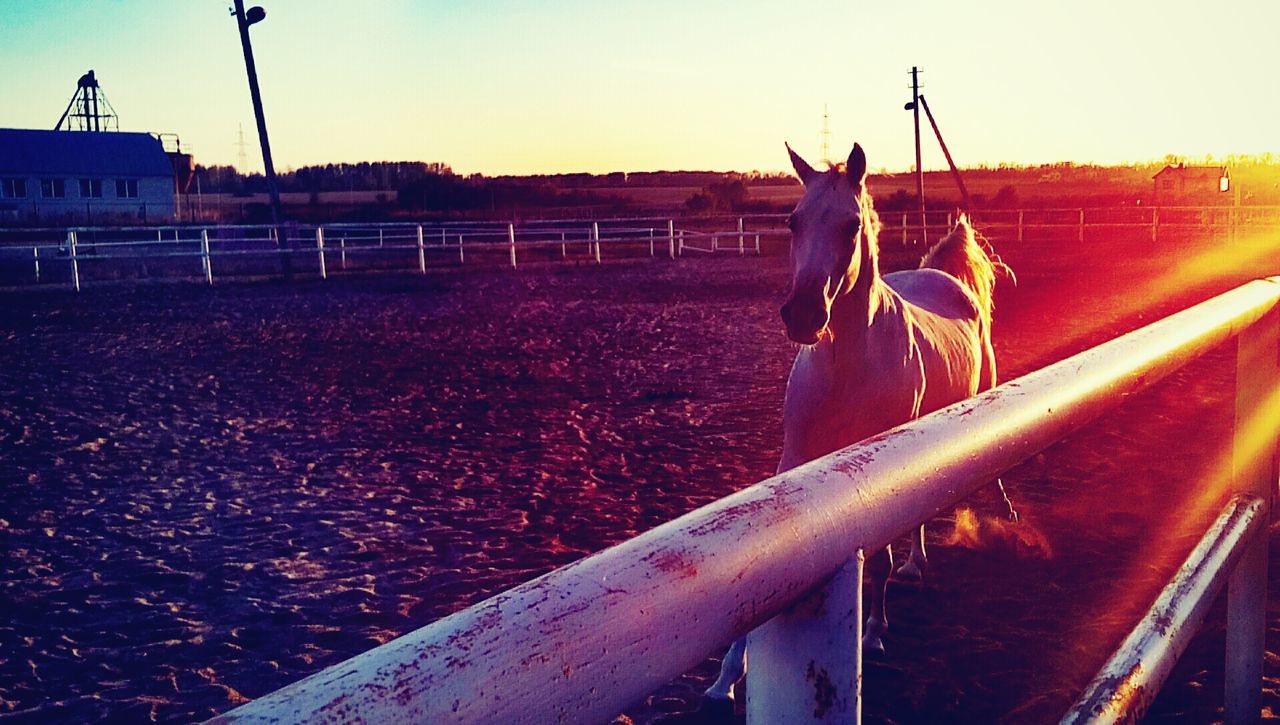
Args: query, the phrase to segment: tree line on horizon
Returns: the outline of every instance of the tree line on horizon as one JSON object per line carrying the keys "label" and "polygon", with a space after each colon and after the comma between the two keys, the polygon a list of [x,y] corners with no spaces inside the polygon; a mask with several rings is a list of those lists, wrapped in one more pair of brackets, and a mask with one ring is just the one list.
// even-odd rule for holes
{"label": "tree line on horizon", "polygon": [[[792,174],[763,172],[669,171],[485,176],[456,174],[448,164],[404,161],[346,163],[304,166],[277,174],[281,193],[309,193],[311,206],[319,207],[321,193],[348,192],[376,192],[376,203],[352,201],[351,206],[394,207],[405,213],[515,214],[533,208],[574,208],[611,212],[632,211],[644,205],[626,190],[657,187],[688,189],[681,205],[688,214],[783,212],[786,204],[751,195],[752,187],[799,184]],[[1158,161],[1109,166],[1063,162],[1022,165],[983,165],[961,169],[965,179],[977,184],[984,180],[990,194],[973,194],[977,205],[1008,209],[1028,201],[1029,186],[1071,184],[1083,203],[1108,203],[1144,193],[1153,175],[1166,165],[1227,165],[1235,183],[1242,183],[1258,194],[1256,203],[1280,197],[1280,158],[1267,154],[1194,159],[1170,155]],[[194,191],[245,196],[267,192],[263,174],[243,174],[231,165],[197,166]],[[901,189],[877,198],[877,205],[886,210],[909,210],[917,207],[914,194]],[[880,171],[878,177],[900,183],[914,173]],[[955,204],[945,198],[929,198],[931,204]],[[948,172],[936,170],[925,172],[930,176]]]}

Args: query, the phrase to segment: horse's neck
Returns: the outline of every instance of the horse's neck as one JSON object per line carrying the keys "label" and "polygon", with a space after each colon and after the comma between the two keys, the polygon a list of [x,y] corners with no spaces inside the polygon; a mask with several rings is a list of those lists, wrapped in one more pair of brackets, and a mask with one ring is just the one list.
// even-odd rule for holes
{"label": "horse's neck", "polygon": [[882,280],[878,266],[878,257],[874,239],[865,234],[859,245],[860,260],[858,277],[852,284],[848,292],[838,297],[832,305],[830,325],[836,345],[861,344],[877,317],[890,313],[895,308],[894,299],[896,295]]}
{"label": "horse's neck", "polygon": [[863,351],[870,345],[876,344],[875,331],[881,328],[900,312],[901,302],[897,295],[879,276],[864,281],[860,279],[850,292],[838,298],[833,304],[830,325],[833,341],[841,358],[848,360],[857,356],[850,354]]}

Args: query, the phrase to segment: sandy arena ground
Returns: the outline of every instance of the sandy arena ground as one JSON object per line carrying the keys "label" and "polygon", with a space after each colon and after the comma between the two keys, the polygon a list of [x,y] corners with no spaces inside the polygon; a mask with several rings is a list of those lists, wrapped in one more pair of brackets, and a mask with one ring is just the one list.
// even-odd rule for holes
{"label": "sandy arena ground", "polygon": [[[6,296],[0,315],[0,488],[0,717],[20,721],[190,721],[222,712],[517,583],[643,531],[771,474],[780,449],[780,404],[792,355],[776,315],[787,285],[784,257],[627,263],[285,285],[159,286]],[[923,584],[892,584],[888,658],[868,666],[865,711],[869,722],[1041,722],[1060,715],[1185,555],[1221,501],[1222,444],[1230,429],[1234,357],[1223,349],[1006,475],[1024,522],[1007,525],[992,491],[930,525],[931,564]],[[1021,279],[997,290],[996,349],[1004,378],[1020,375],[1269,270],[1206,269],[1103,242],[1001,249]],[[1211,721],[1220,716],[1221,603],[1156,707],[1152,720]],[[712,659],[626,712],[636,722],[689,718],[718,664]],[[1274,555],[1269,652],[1280,652],[1280,556]],[[1268,655],[1266,706],[1280,708],[1280,660]]]}

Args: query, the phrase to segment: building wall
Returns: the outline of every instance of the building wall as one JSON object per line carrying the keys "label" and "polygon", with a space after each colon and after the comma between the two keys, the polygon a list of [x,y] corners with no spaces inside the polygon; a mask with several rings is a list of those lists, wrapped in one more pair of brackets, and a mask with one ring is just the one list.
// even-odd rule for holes
{"label": "building wall", "polygon": [[[114,222],[132,223],[139,222],[173,221],[176,214],[176,202],[173,177],[44,177],[8,174],[0,174],[0,220],[25,223],[71,223],[84,224]],[[42,195],[42,181],[54,178],[62,179],[64,196],[60,198],[48,198]],[[101,183],[101,197],[82,196],[81,178],[92,178]],[[19,179],[25,181],[25,196],[18,198],[7,196],[6,180]],[[122,178],[136,182],[137,196],[119,195],[117,181]]]}
{"label": "building wall", "polygon": [[1166,168],[1153,177],[1154,193],[1157,203],[1171,204],[1178,203],[1188,204],[1211,203],[1224,203],[1219,197],[1225,190],[1220,188],[1221,173],[1206,173],[1199,169],[1189,170],[1174,168]]}

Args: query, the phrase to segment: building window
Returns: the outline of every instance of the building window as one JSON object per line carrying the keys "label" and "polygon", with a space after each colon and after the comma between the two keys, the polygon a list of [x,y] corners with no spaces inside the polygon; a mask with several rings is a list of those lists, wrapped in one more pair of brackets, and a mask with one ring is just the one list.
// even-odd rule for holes
{"label": "building window", "polygon": [[26,189],[26,179],[7,178],[0,180],[0,197],[7,198],[24,198],[27,196]]}
{"label": "building window", "polygon": [[102,180],[98,179],[80,179],[80,196],[83,198],[102,198],[103,194],[102,187]]}
{"label": "building window", "polygon": [[116,179],[116,196],[119,198],[138,198],[138,183],[136,179]]}
{"label": "building window", "polygon": [[65,179],[41,179],[41,194],[43,198],[55,198],[60,199],[66,197],[65,188]]}

